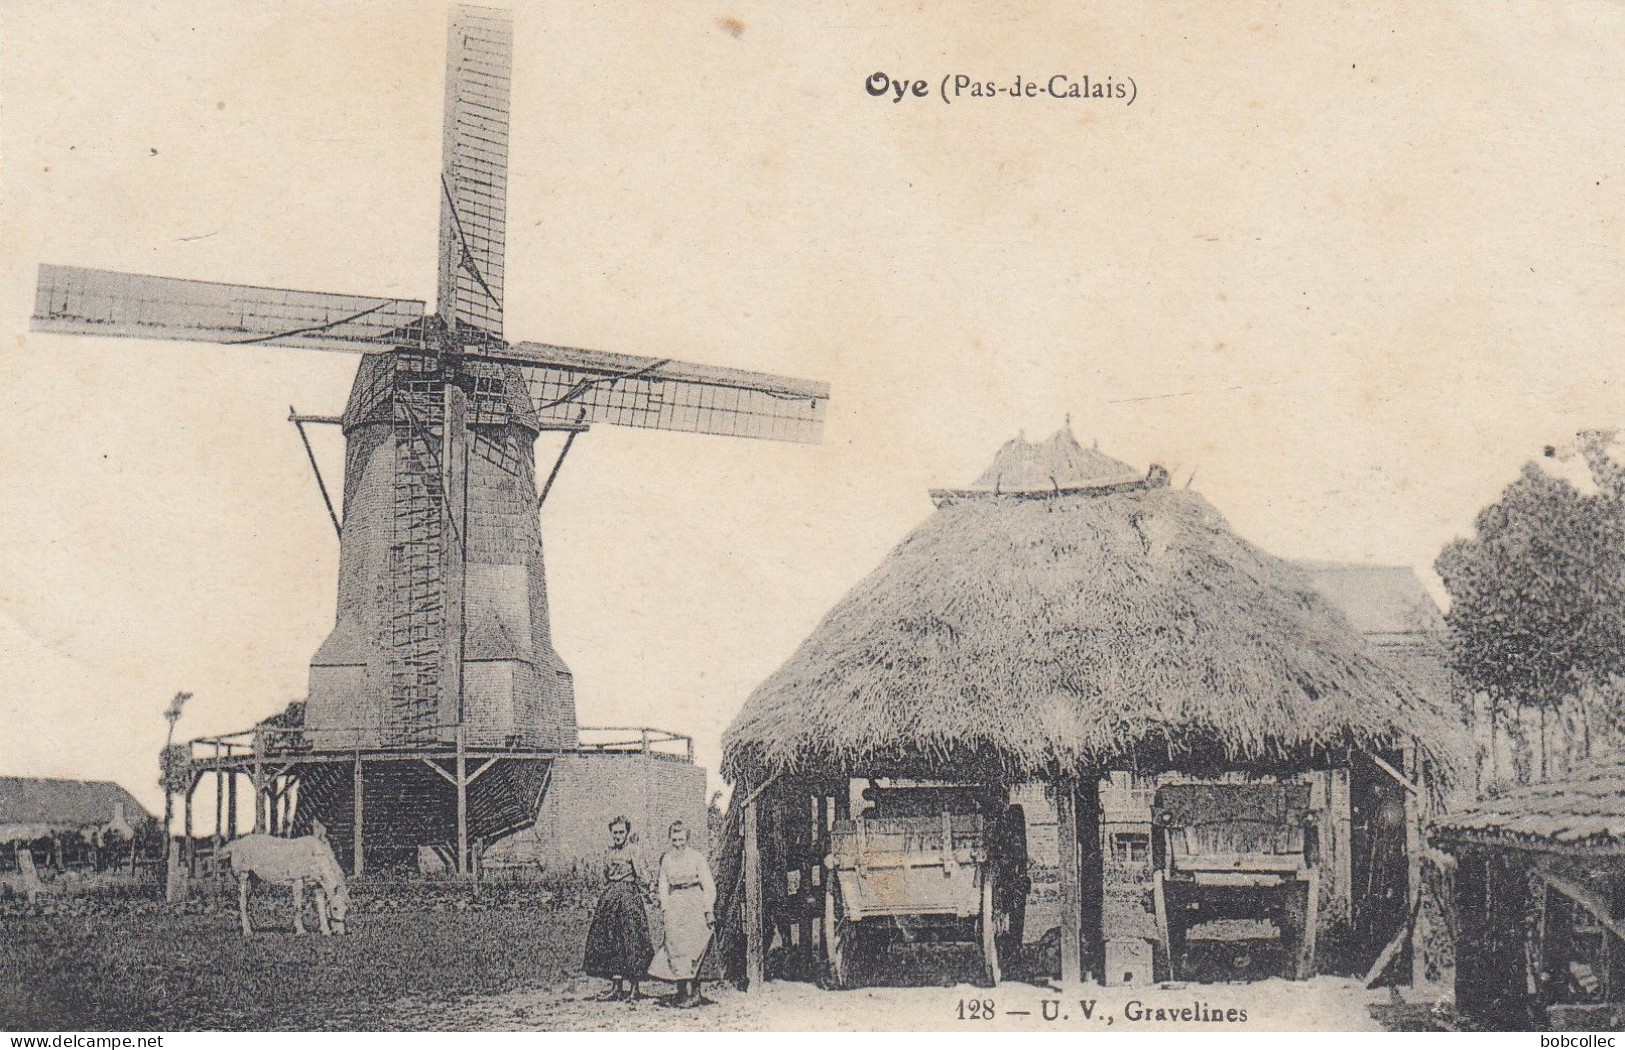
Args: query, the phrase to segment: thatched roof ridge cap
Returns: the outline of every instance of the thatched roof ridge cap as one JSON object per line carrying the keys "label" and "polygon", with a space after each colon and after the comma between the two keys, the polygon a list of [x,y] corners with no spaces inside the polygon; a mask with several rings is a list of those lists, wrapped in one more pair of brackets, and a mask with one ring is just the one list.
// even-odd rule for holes
{"label": "thatched roof ridge cap", "polygon": [[1132,467],[1093,448],[1084,448],[1073,435],[1068,420],[1068,424],[1043,441],[1030,442],[1021,434],[1002,445],[985,471],[965,489],[972,491],[1004,492],[1027,492],[1084,487],[1111,479],[1136,475]]}

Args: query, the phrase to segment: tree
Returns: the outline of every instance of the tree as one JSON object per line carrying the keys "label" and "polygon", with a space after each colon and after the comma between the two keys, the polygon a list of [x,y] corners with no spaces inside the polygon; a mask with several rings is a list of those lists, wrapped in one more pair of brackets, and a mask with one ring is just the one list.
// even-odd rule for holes
{"label": "tree", "polygon": [[165,746],[160,755],[160,785],[165,791],[164,835],[167,844],[173,819],[173,793],[178,790],[186,790],[186,758],[191,750],[184,745],[177,746],[173,742],[175,728],[185,705],[192,697],[191,692],[177,692],[163,714],[168,726]]}
{"label": "tree", "polygon": [[1541,775],[1546,767],[1546,714],[1625,671],[1625,492],[1617,483],[1619,476],[1598,470],[1614,461],[1587,454],[1599,491],[1589,494],[1529,463],[1496,500],[1477,515],[1474,538],[1455,540],[1442,551],[1435,565],[1453,601],[1448,615],[1453,665],[1471,687],[1490,696],[1492,722],[1502,712],[1531,706],[1541,713]]}

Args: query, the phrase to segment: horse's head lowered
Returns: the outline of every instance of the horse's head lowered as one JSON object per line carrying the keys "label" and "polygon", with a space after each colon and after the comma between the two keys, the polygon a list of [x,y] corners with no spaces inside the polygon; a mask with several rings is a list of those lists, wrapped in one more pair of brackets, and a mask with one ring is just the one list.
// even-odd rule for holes
{"label": "horse's head lowered", "polygon": [[342,935],[347,933],[346,919],[349,902],[349,894],[347,886],[344,881],[340,880],[334,884],[325,888],[332,927],[335,934]]}

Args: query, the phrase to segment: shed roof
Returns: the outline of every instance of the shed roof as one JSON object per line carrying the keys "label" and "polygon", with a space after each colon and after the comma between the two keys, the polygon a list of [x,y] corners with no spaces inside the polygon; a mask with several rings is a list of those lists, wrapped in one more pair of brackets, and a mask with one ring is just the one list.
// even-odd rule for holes
{"label": "shed roof", "polygon": [[1480,801],[1465,809],[1445,815],[1434,823],[1435,838],[1446,846],[1486,845],[1541,851],[1625,852],[1625,754],[1612,754],[1589,761],[1559,780],[1520,787]]}

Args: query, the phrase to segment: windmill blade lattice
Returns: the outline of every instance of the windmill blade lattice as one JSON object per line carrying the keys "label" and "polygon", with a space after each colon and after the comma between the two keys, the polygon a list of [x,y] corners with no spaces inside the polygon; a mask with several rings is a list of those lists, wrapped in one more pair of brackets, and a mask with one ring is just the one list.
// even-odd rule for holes
{"label": "windmill blade lattice", "polygon": [[829,387],[825,384],[766,373],[521,342],[501,352],[506,358],[520,363],[541,424],[604,423],[623,426],[801,443],[820,442]]}
{"label": "windmill blade lattice", "polygon": [[445,101],[440,239],[439,314],[453,327],[471,325],[499,339],[503,329],[506,211],[512,34],[511,17],[504,11],[464,6],[455,10],[449,30]]}
{"label": "windmill blade lattice", "polygon": [[181,279],[47,264],[40,266],[32,326],[35,330],[99,336],[241,344],[268,344],[348,352],[379,353],[416,341],[426,306],[421,301],[333,294]]}

